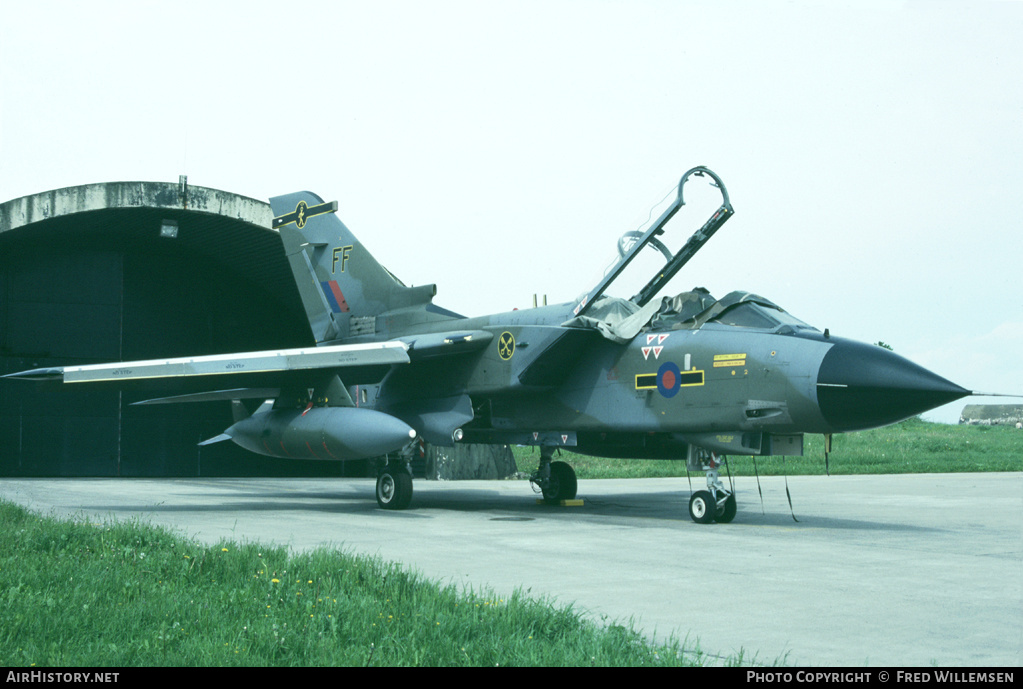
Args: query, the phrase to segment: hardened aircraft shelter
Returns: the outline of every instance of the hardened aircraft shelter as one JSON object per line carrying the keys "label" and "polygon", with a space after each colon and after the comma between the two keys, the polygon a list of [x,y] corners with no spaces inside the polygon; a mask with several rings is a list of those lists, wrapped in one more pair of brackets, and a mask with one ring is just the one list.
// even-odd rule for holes
{"label": "hardened aircraft shelter", "polygon": [[[63,188],[0,203],[0,374],[53,365],[70,365],[307,346],[313,343],[278,233],[273,230],[269,203],[227,192],[189,185],[183,176],[178,183],[118,182]],[[251,454],[228,442],[201,448],[196,443],[221,432],[232,421],[229,405],[208,403],[133,407],[130,403],[166,394],[141,387],[124,390],[51,386],[0,380],[0,476],[77,476],[342,475],[342,464],[288,463]]]}

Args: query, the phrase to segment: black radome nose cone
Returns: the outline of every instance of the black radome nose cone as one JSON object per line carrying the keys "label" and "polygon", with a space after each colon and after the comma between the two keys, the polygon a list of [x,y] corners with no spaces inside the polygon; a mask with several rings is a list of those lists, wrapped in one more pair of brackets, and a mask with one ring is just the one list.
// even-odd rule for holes
{"label": "black radome nose cone", "polygon": [[969,395],[969,391],[880,346],[845,340],[835,340],[835,344],[824,357],[818,373],[817,392],[820,411],[835,432],[869,429],[897,422]]}

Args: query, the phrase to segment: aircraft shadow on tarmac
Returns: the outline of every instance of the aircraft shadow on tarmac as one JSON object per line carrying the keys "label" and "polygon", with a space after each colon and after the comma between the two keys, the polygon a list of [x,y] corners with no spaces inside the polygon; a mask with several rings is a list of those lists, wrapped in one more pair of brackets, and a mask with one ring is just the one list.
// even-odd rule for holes
{"label": "aircraft shadow on tarmac", "polygon": [[817,514],[800,514],[797,502],[794,520],[786,505],[762,505],[754,498],[741,502],[739,514],[731,524],[697,525],[690,521],[686,508],[689,490],[604,494],[592,497],[580,495],[584,505],[568,507],[541,503],[533,495],[478,488],[434,490],[420,483],[411,507],[403,511],[382,510],[374,503],[372,483],[367,483],[365,491],[271,491],[245,490],[224,495],[222,501],[206,495],[207,504],[196,504],[192,501],[175,503],[173,498],[154,504],[124,505],[82,505],[83,509],[106,513],[115,517],[123,514],[190,512],[217,514],[275,512],[312,512],[345,515],[374,515],[381,519],[435,519],[438,511],[457,513],[480,513],[492,521],[509,521],[555,520],[562,525],[573,522],[602,523],[609,525],[636,526],[673,523],[673,528],[692,528],[719,530],[722,534],[755,527],[782,527],[788,529],[836,530],[840,531],[937,532],[943,529],[910,524],[854,519]]}

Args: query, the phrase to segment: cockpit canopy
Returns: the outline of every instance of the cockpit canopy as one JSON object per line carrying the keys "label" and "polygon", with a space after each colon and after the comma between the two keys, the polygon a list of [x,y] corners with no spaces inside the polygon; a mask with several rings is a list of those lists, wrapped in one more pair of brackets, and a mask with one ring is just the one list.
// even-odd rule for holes
{"label": "cockpit canopy", "polygon": [[595,302],[585,316],[577,317],[563,324],[569,327],[586,327],[599,330],[606,338],[625,344],[642,331],[696,330],[710,324],[756,329],[782,333],[816,329],[788,313],[770,300],[750,292],[733,291],[718,301],[705,289],[699,287],[672,297],[665,297],[642,308],[630,300],[613,297],[602,297]]}
{"label": "cockpit canopy", "polygon": [[[625,344],[644,329],[658,331],[680,329],[696,330],[708,324],[757,329],[781,333],[789,333],[814,328],[788,314],[773,302],[752,293],[735,291],[716,301],[703,287],[668,298],[655,299],[657,295],[679,271],[734,213],[723,183],[716,174],[702,166],[688,170],[679,182],[676,199],[646,231],[627,232],[618,242],[618,258],[608,269],[594,288],[579,297],[573,310],[574,317],[563,324],[567,327],[596,328],[607,338]],[[667,225],[684,204],[683,187],[692,176],[705,178],[721,194],[721,204],[704,224],[675,252],[667,246]],[[656,266],[646,284],[630,299],[609,296],[608,287],[621,284],[623,274],[646,247],[663,257],[663,264]]]}

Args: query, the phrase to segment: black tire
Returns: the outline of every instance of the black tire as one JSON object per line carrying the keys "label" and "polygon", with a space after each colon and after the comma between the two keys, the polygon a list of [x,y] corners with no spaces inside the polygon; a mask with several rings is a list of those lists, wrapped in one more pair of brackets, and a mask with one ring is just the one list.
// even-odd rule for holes
{"label": "black tire", "polygon": [[413,491],[413,485],[412,476],[403,468],[389,467],[382,469],[378,476],[376,484],[376,497],[379,507],[390,510],[399,510],[406,509],[411,502]]}
{"label": "black tire", "polygon": [[565,462],[561,461],[551,462],[550,471],[550,479],[546,488],[543,492],[544,500],[551,502],[558,502],[575,498],[577,494],[577,478],[573,468]]}
{"label": "black tire", "polygon": [[715,501],[709,491],[697,491],[692,494],[689,503],[689,511],[691,519],[695,522],[701,524],[708,524],[714,522],[717,510]]}
{"label": "black tire", "polygon": [[734,494],[728,496],[728,497],[716,516],[715,521],[719,523],[729,523],[735,518],[737,511],[737,504]]}

